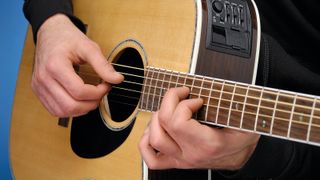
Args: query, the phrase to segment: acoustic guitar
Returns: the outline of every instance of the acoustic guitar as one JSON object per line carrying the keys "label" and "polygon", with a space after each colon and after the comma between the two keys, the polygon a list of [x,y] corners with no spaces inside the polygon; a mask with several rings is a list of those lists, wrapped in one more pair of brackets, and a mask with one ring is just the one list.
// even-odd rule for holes
{"label": "acoustic guitar", "polygon": [[[164,94],[170,87],[186,86],[191,89],[190,97],[200,97],[204,99],[204,106],[193,116],[204,124],[236,129],[316,145],[320,144],[320,99],[316,96],[258,86],[255,82],[260,46],[260,28],[258,11],[254,2],[249,0],[131,0],[124,1],[118,0],[99,1],[74,0],[74,14],[87,24],[87,36],[99,44],[103,52],[116,69],[125,76],[125,81],[116,86],[102,99],[99,107],[85,115],[78,117],[60,118],[52,117],[44,108],[32,92],[30,86],[34,55],[34,46],[30,29],[27,36],[16,89],[10,133],[10,151],[13,176],[17,179],[99,180],[104,179],[118,180],[129,179],[167,179],[171,176],[180,179],[184,178],[211,179],[211,170],[177,170],[155,171],[150,170],[144,165],[137,147],[140,138],[150,118],[152,112],[158,109]],[[81,65],[76,71],[88,83],[99,83],[100,79],[89,66]]]}

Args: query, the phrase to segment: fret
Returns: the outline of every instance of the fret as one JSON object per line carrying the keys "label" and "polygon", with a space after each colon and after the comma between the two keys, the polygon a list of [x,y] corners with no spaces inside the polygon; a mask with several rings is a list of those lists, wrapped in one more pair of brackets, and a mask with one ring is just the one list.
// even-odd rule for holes
{"label": "fret", "polygon": [[[155,88],[154,87],[152,83],[152,82],[154,78],[153,78],[155,70],[154,72],[154,69],[152,69],[152,72],[150,77],[148,77],[150,80],[150,82],[148,86],[149,86],[148,90],[148,94],[146,102],[146,109],[153,111],[152,110],[152,106],[153,102],[151,102],[150,104],[149,99],[152,99],[152,96],[151,98],[149,97],[153,95],[149,92],[151,92],[151,89]],[[148,109],[149,105],[149,103],[151,107],[149,108]]]}
{"label": "fret", "polygon": [[149,94],[145,93],[149,91],[149,76],[150,68],[147,68],[146,70],[146,74],[144,79],[144,83],[142,84],[144,84],[142,92],[141,102],[140,107],[141,109],[148,110],[146,107],[147,105],[146,100],[148,99],[148,95]]}
{"label": "fret", "polygon": [[[195,76],[194,75],[192,84],[191,89],[191,93],[189,97],[190,98],[199,98],[201,94],[202,86],[204,77],[203,76],[201,80],[199,77]],[[200,119],[204,117],[201,115],[201,111],[203,111],[203,107],[196,113],[194,113],[193,118],[198,119]],[[202,117],[198,117],[199,114]]]}
{"label": "fret", "polygon": [[307,142],[310,142],[310,133],[313,121],[315,109],[317,101],[317,97],[314,97],[313,99],[313,103],[312,107],[311,114],[308,126]]}
{"label": "fret", "polygon": [[192,91],[191,89],[192,94],[192,98],[200,98],[201,92],[203,88],[202,85],[203,87],[203,82],[204,78],[198,78],[195,76],[193,80]]}
{"label": "fret", "polygon": [[173,71],[171,72],[170,83],[170,88],[174,88],[178,86],[177,81],[178,83],[179,78],[178,80],[179,74],[179,72],[175,72]]}
{"label": "fret", "polygon": [[281,91],[279,95],[277,107],[275,115],[273,130],[273,134],[276,135],[282,136],[283,137],[287,137],[289,125],[289,121],[291,116],[292,106],[294,99],[293,94]]}
{"label": "fret", "polygon": [[220,109],[221,99],[222,99],[223,91],[225,83],[225,81],[223,81],[222,86],[220,92],[220,96],[219,97],[217,109],[216,114],[215,123],[218,124],[218,117]]}
{"label": "fret", "polygon": [[[157,105],[157,109],[159,109],[162,101],[163,96],[163,92],[164,86],[165,77],[166,73],[165,75],[165,70],[160,70],[160,72],[163,71],[163,72],[159,74],[161,74],[159,78],[160,80],[161,78],[161,85],[159,86],[160,88],[159,96],[159,100]],[[162,75],[162,79],[161,77]]]}
{"label": "fret", "polygon": [[232,93],[234,90],[234,83],[233,83],[226,81],[225,81],[223,85],[223,90],[220,95],[219,103],[218,120],[218,124],[227,126],[228,124],[228,116],[230,112],[231,101],[232,97]]}
{"label": "fret", "polygon": [[210,84],[211,84],[209,91],[209,94],[207,100],[207,104],[206,108],[205,119],[204,119],[207,123],[208,119],[208,116],[209,108],[211,104],[211,100],[210,102],[211,98],[213,89],[214,81],[213,79]]}
{"label": "fret", "polygon": [[166,78],[168,74],[169,78],[170,79],[165,79],[165,83],[167,83],[166,86],[165,90],[167,91],[168,90],[171,88],[171,83],[172,75],[172,71],[168,71],[167,69],[166,74]]}
{"label": "fret", "polygon": [[207,122],[216,123],[216,119],[217,109],[219,101],[220,94],[219,92],[221,91],[222,85],[223,82],[221,80],[217,79],[216,78],[212,84],[211,91],[212,91],[210,97],[207,113]]}
{"label": "fret", "polygon": [[241,128],[244,129],[252,131],[255,131],[256,129],[257,122],[256,120],[258,112],[258,108],[260,100],[260,97],[262,93],[261,90],[261,88],[253,87],[255,86],[250,85],[247,92],[246,97],[244,109],[245,110],[241,113],[243,114],[242,119],[243,122]]}
{"label": "fret", "polygon": [[197,86],[195,89],[194,85],[195,87],[196,76],[193,76],[192,79],[191,87],[190,88],[190,92],[191,92],[189,96],[189,98],[195,98],[196,95],[193,94],[198,94],[197,90]]}
{"label": "fret", "polygon": [[247,87],[242,84],[237,84],[237,85],[234,90],[233,101],[231,105],[231,107],[230,111],[231,111],[229,119],[229,124],[231,127],[235,127],[240,128],[240,122],[242,111],[240,110],[242,110],[245,98],[246,91]]}
{"label": "fret", "polygon": [[178,72],[176,78],[177,76],[175,83],[175,87],[180,87],[181,85],[179,83],[180,76],[180,72]]}
{"label": "fret", "polygon": [[314,111],[313,113],[312,126],[310,132],[310,139],[309,137],[310,142],[320,143],[320,100],[318,96],[315,104],[315,108],[312,110]]}
{"label": "fret", "polygon": [[201,80],[201,87],[199,93],[198,98],[201,98],[203,101],[204,102],[202,107],[198,110],[196,118],[198,119],[206,121],[207,116],[207,112],[209,108],[210,93],[212,84],[212,79],[207,78],[203,77]]}
{"label": "fret", "polygon": [[[158,108],[159,107],[155,104],[158,104],[160,100],[160,98],[157,92],[158,92],[158,89],[159,85],[158,87],[159,78],[161,73],[159,72],[161,72],[159,68],[156,73],[154,74],[156,74],[155,77],[154,89],[153,94],[152,104],[151,111],[156,111]],[[156,97],[158,98],[155,98]]]}
{"label": "fret", "polygon": [[312,108],[314,104],[314,102],[313,98],[309,97],[304,97],[300,95],[297,95],[296,100],[294,104],[294,110],[292,114],[292,120],[290,128],[290,138],[292,138],[306,141],[309,138],[307,137],[308,133],[309,125],[311,121]]}
{"label": "fret", "polygon": [[277,93],[270,89],[266,88],[264,88],[262,94],[261,93],[262,98],[260,103],[259,112],[257,123],[257,131],[260,132],[267,133],[269,134],[272,130],[271,126],[272,126],[274,110],[275,102],[276,104]]}
{"label": "fret", "polygon": [[236,88],[237,88],[237,84],[235,84],[233,88],[232,95],[230,103],[228,117],[227,122],[227,126],[230,126],[230,118],[232,110],[232,105],[234,101],[234,97]]}
{"label": "fret", "polygon": [[188,74],[185,74],[183,82],[183,86],[187,86],[187,84]]}
{"label": "fret", "polygon": [[200,88],[200,89],[199,93],[198,98],[201,98],[201,96],[203,89],[205,78],[206,77],[202,77]]}
{"label": "fret", "polygon": [[276,111],[279,98],[280,93],[280,89],[279,91],[278,89],[276,99],[274,106],[274,110],[273,111],[271,124],[270,129],[270,134],[273,134],[273,128],[274,124],[275,116]]}
{"label": "fret", "polygon": [[242,128],[243,124],[243,118],[246,105],[246,104],[248,93],[250,86],[248,85],[246,89],[245,99],[243,104],[242,109],[240,121],[240,128]]}
{"label": "fret", "polygon": [[293,119],[293,115],[295,111],[296,100],[297,98],[297,94],[295,94],[293,101],[291,113],[290,117],[288,130],[287,134],[287,138],[290,138],[291,127]]}
{"label": "fret", "polygon": [[255,120],[254,131],[256,132],[257,131],[257,127],[258,121],[260,110],[261,103],[264,90],[264,88],[262,88],[262,90],[260,94],[259,101],[257,109],[257,112]]}

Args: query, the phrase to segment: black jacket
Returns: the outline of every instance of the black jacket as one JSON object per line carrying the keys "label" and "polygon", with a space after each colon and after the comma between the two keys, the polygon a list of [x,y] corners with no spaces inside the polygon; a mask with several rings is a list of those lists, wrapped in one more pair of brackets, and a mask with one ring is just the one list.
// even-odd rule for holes
{"label": "black jacket", "polygon": [[[320,24],[317,18],[316,13],[320,5],[319,0],[279,0],[275,1],[265,0],[256,0],[257,5],[260,13],[263,34],[261,44],[260,57],[257,80],[257,84],[277,88],[318,95],[320,95],[320,70],[317,61],[319,61],[318,53],[320,49]],[[214,179],[310,179],[314,177],[320,178],[320,173],[316,171],[320,160],[320,148],[318,147],[264,136],[262,136],[253,155],[242,169],[235,172],[225,171],[214,171],[213,175]],[[70,1],[66,0],[26,0],[24,4],[24,12],[26,17],[32,26],[35,40],[37,31],[40,26],[47,18],[56,13],[63,13],[69,16],[72,21],[83,31],[85,30],[81,21],[72,15],[72,5]],[[155,179],[199,179],[200,174],[197,171],[175,170],[165,172],[161,171],[155,171]]]}

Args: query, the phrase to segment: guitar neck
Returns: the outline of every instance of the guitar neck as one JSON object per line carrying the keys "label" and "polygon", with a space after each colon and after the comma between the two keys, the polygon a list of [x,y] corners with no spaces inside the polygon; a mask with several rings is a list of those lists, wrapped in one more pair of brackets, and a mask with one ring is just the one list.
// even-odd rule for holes
{"label": "guitar neck", "polygon": [[305,94],[258,86],[202,76],[194,75],[172,71],[157,68],[147,67],[142,93],[140,109],[146,111],[155,111],[159,109],[161,101],[166,91],[170,88],[174,87],[185,86],[190,88],[190,98],[201,98],[205,101],[203,107],[194,115],[197,120],[205,124],[232,128],[297,141],[320,146],[320,97]]}

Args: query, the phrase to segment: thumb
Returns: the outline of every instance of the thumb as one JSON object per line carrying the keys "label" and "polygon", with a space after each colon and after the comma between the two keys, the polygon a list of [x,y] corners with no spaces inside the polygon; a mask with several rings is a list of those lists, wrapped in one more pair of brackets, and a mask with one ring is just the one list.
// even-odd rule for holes
{"label": "thumb", "polygon": [[117,84],[121,83],[124,79],[124,76],[122,75],[113,68],[113,67],[107,60],[103,55],[99,47],[95,48],[91,48],[89,51],[90,48],[88,48],[83,51],[84,53],[82,56],[84,60],[90,64],[98,75],[105,81],[108,83],[113,84]]}

